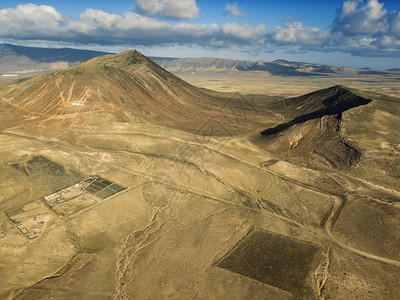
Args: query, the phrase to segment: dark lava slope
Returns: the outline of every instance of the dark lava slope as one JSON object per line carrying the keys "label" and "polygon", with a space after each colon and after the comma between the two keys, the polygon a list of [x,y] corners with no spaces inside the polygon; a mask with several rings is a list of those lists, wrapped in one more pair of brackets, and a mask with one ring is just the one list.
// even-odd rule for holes
{"label": "dark lava slope", "polygon": [[317,167],[320,166],[328,166],[340,168],[350,166],[357,162],[361,155],[361,152],[347,141],[341,134],[342,113],[349,109],[368,104],[372,100],[365,99],[355,94],[345,87],[339,86],[335,86],[330,88],[321,90],[302,96],[285,100],[283,104],[292,119],[290,121],[265,130],[261,132],[261,137],[256,138],[256,143],[275,151],[285,158]]}

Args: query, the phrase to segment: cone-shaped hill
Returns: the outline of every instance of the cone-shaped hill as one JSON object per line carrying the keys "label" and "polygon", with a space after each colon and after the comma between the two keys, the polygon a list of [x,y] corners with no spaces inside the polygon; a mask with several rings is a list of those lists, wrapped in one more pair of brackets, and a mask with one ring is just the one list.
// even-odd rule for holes
{"label": "cone-shaped hill", "polygon": [[330,115],[340,113],[352,108],[362,105],[368,104],[371,100],[365,99],[352,92],[350,89],[339,85],[329,88],[320,90],[298,97],[285,100],[285,106],[290,109],[297,111],[297,115],[301,115],[314,113],[320,115]]}
{"label": "cone-shaped hill", "polygon": [[278,133],[296,124],[303,123],[310,120],[317,119],[330,115],[336,115],[352,108],[367,104],[371,102],[371,100],[363,98],[355,94],[345,87],[339,86],[335,86],[333,87],[321,90],[305,95],[299,97],[288,99],[283,101],[283,104],[288,113],[293,119],[286,123],[281,124],[273,128],[266,129],[262,133],[263,136],[267,136]]}
{"label": "cone-shaped hill", "polygon": [[112,114],[116,120],[128,121],[139,118],[160,125],[172,127],[191,132],[197,132],[209,119],[216,128],[212,129],[211,135],[229,135],[236,133],[248,132],[265,127],[268,124],[276,124],[278,118],[267,110],[259,107],[255,107],[242,96],[235,94],[225,94],[195,87],[173,75],[137,51],[133,50],[114,55],[108,55],[92,59],[78,66],[26,79],[19,80],[0,87],[0,93],[1,105],[10,110],[11,120],[7,120],[3,126],[8,125],[20,115],[25,115],[25,120],[29,121],[51,117],[64,118],[78,114],[89,114],[93,119],[93,113],[98,112]]}
{"label": "cone-shaped hill", "polygon": [[[19,80],[0,86],[0,105],[4,113],[0,119],[0,130],[33,123],[40,126],[25,126],[31,131],[41,127],[41,134],[59,138],[61,130],[66,132],[69,127],[82,128],[87,125],[102,126],[108,122],[146,122],[202,135],[231,136],[239,134],[264,131],[256,138],[256,142],[266,148],[277,152],[287,159],[320,165],[339,166],[350,166],[360,158],[360,151],[348,143],[340,133],[342,112],[371,102],[342,86],[336,86],[291,99],[279,99],[263,96],[221,93],[193,86],[167,71],[137,51],[133,50],[114,55],[108,55],[92,59],[78,66],[30,78]],[[56,127],[58,132],[50,133]]]}
{"label": "cone-shaped hill", "polygon": [[337,167],[347,167],[357,162],[361,154],[359,150],[348,142],[341,134],[342,113],[352,108],[368,104],[371,100],[362,98],[343,86],[334,86],[334,87],[317,91],[303,96],[285,100],[284,105],[288,111],[292,118],[290,121],[265,130],[261,132],[262,137],[257,138],[257,142],[268,148],[273,149],[287,158],[317,166],[321,165]]}

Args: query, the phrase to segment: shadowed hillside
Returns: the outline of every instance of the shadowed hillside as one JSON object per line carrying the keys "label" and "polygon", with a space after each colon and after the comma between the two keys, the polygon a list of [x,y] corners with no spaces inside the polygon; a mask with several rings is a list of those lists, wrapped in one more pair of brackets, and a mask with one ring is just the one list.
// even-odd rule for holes
{"label": "shadowed hillside", "polygon": [[262,138],[257,139],[258,143],[271,148],[280,153],[287,158],[313,165],[322,165],[336,167],[348,167],[357,162],[361,155],[360,151],[343,138],[341,131],[342,113],[350,109],[370,103],[372,100],[365,99],[353,93],[344,87],[340,86],[330,88],[311,93],[303,96],[285,100],[283,104],[286,109],[290,112],[289,117],[294,116],[294,118],[290,121],[265,130],[261,132]]}
{"label": "shadowed hillside", "polygon": [[337,86],[330,88],[311,93],[303,96],[290,99],[284,101],[285,108],[289,110],[292,115],[293,113],[296,117],[289,122],[281,124],[273,128],[264,130],[261,134],[264,136],[275,134],[294,125],[306,122],[315,119],[330,115],[337,115],[349,109],[367,104],[372,101],[358,96],[341,86]]}

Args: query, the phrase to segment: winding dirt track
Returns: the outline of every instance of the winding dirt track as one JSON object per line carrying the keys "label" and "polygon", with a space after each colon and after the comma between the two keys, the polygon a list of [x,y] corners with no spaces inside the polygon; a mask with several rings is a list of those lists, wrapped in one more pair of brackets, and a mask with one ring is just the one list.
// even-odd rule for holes
{"label": "winding dirt track", "polygon": [[344,203],[344,199],[339,196],[332,196],[334,200],[334,205],[328,218],[325,225],[325,229],[327,234],[331,240],[340,246],[347,250],[351,252],[367,258],[385,263],[395,266],[400,267],[400,261],[394,260],[379,256],[374,255],[347,245],[338,239],[333,235],[332,230],[335,221],[338,217],[341,208]]}

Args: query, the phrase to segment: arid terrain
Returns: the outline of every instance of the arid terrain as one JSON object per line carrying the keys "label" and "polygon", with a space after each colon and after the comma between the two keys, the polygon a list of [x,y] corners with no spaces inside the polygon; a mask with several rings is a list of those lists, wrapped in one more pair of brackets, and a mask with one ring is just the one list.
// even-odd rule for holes
{"label": "arid terrain", "polygon": [[74,67],[4,83],[0,87],[0,299],[397,299],[400,295],[400,106],[398,75],[382,75],[278,77],[256,71],[220,75],[182,73],[182,80],[136,51],[128,51],[120,54],[98,57]]}
{"label": "arid terrain", "polygon": [[175,72],[176,75],[196,86],[207,88],[222,92],[239,92],[245,94],[263,94],[287,97],[293,97],[312,92],[319,89],[326,88],[336,85],[342,85],[353,88],[394,96],[400,95],[400,73],[393,72],[384,75],[374,74],[360,74],[356,73],[350,74],[330,74],[326,76],[277,76],[264,72],[195,72],[194,74],[190,72]]}

